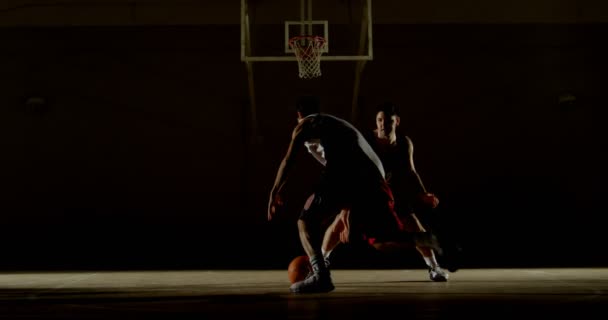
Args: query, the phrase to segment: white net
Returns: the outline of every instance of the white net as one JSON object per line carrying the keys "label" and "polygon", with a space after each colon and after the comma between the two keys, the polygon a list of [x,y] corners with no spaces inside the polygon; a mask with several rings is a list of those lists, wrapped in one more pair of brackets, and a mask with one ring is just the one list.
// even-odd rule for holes
{"label": "white net", "polygon": [[326,42],[325,38],[318,36],[298,36],[290,39],[289,42],[290,47],[294,52],[298,63],[299,73],[299,77],[303,79],[309,79],[321,76],[320,61],[321,56],[325,48]]}

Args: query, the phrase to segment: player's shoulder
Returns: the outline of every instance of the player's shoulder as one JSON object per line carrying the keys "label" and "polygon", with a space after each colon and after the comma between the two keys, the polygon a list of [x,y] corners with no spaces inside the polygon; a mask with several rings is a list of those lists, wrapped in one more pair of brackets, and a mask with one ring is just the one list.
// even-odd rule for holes
{"label": "player's shoulder", "polygon": [[405,134],[402,134],[398,136],[398,143],[400,139],[400,143],[401,142],[407,145],[413,145],[413,141],[412,141],[411,137]]}
{"label": "player's shoulder", "polygon": [[407,135],[403,134],[399,136],[398,135],[397,145],[399,150],[403,152],[409,152],[414,149],[413,148],[414,145],[411,138]]}
{"label": "player's shoulder", "polygon": [[370,130],[362,133],[363,136],[368,143],[373,146],[377,144],[377,135],[375,130]]}
{"label": "player's shoulder", "polygon": [[304,128],[309,128],[318,121],[318,119],[315,114],[304,117],[300,120],[297,127]]}
{"label": "player's shoulder", "polygon": [[315,118],[311,116],[307,116],[300,120],[293,130],[293,136],[301,135],[306,134],[314,129],[315,123]]}

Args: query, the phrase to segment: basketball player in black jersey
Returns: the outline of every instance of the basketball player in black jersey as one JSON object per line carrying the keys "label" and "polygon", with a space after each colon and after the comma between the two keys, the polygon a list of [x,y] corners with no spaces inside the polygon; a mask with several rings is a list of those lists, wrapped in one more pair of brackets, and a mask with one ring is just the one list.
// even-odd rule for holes
{"label": "basketball player in black jersey", "polygon": [[[280,165],[270,195],[268,206],[268,219],[271,220],[282,203],[281,192],[285,185],[290,171],[293,167],[297,152],[306,147],[325,167],[316,189],[302,211],[298,220],[298,228],[303,248],[310,259],[313,271],[305,280],[293,284],[290,289],[293,293],[307,293],[328,292],[334,289],[329,269],[324,260],[321,247],[326,228],[325,223],[336,218],[340,212],[349,212],[349,222],[357,229],[365,225],[365,234],[371,237],[387,235],[404,235],[403,226],[394,211],[392,193],[386,182],[384,169],[380,159],[360,132],[348,122],[335,116],[319,113],[319,98],[309,96],[299,98],[296,105],[298,123],[293,131],[291,141]],[[414,240],[419,244],[431,245],[428,239],[422,237]]]}

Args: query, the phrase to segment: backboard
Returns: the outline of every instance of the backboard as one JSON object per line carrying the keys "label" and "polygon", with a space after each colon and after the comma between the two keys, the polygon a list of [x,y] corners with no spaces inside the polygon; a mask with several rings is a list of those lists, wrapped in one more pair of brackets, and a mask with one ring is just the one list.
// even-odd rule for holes
{"label": "backboard", "polygon": [[293,50],[289,45],[289,39],[296,36],[319,36],[324,38],[326,42],[325,46],[322,50],[321,61],[365,61],[373,59],[372,33],[372,0],[241,0],[241,61],[246,62],[264,62],[297,61]]}
{"label": "backboard", "polygon": [[[241,40],[240,44],[241,58],[247,68],[249,97],[251,113],[251,136],[257,137],[257,110],[253,63],[264,62],[277,62],[292,61],[298,65],[298,75],[302,80],[321,77],[321,64],[328,61],[354,61],[355,74],[352,97],[352,114],[353,120],[357,115],[357,104],[362,71],[367,61],[373,60],[372,24],[372,0],[241,0],[240,13]],[[315,39],[305,44],[292,46],[294,37],[301,39]]]}

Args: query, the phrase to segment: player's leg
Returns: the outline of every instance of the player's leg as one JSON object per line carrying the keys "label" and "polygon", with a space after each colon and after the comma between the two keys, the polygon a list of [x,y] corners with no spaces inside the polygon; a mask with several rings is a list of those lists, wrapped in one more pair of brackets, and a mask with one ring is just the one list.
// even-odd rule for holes
{"label": "player's leg", "polygon": [[454,221],[445,220],[448,218],[456,218],[452,215],[447,216],[440,213],[442,211],[423,204],[414,206],[414,211],[418,214],[416,215],[426,230],[434,234],[438,239],[441,244],[442,252],[438,254],[438,260],[442,267],[452,273],[458,271],[460,267],[462,256],[462,249],[458,241],[453,229],[455,225],[459,225]]}
{"label": "player's leg", "polygon": [[333,250],[341,243],[348,242],[348,236],[349,232],[348,228],[349,224],[348,221],[350,210],[346,208],[341,210],[329,227],[327,229],[323,241],[322,248],[322,252],[325,259],[327,265],[329,265],[329,258]]}
{"label": "player's leg", "polygon": [[330,218],[333,212],[334,216],[339,210],[329,201],[332,197],[322,190],[316,192],[312,198],[306,204],[302,212],[298,221],[298,226],[299,234],[302,246],[309,258],[312,267],[313,273],[304,280],[293,284],[289,289],[295,293],[315,293],[332,291],[334,288],[331,278],[329,269],[324,260],[321,248],[324,234],[323,231],[323,223],[325,219]]}
{"label": "player's leg", "polygon": [[301,244],[306,254],[310,257],[316,255],[318,251],[317,247],[320,247],[319,240],[320,228],[322,227],[317,223],[319,213],[317,212],[322,208],[319,208],[319,204],[315,204],[315,200],[319,202],[320,198],[313,193],[307,200],[298,220],[298,228]]}
{"label": "player's leg", "polygon": [[[429,276],[432,281],[443,282],[448,280],[449,276],[448,272],[441,268],[438,262],[434,251],[431,247],[418,245],[416,248],[423,258],[426,264],[429,269]],[[413,233],[414,232],[419,232],[426,233],[427,231],[422,225],[414,213],[410,213],[405,215],[404,215],[402,219],[405,231]]]}
{"label": "player's leg", "polygon": [[[434,250],[441,250],[434,235],[427,232],[415,215],[411,210],[403,210],[409,208],[405,202],[403,203],[396,202],[391,189],[385,182],[380,181],[375,189],[367,191],[369,199],[367,203],[371,203],[374,207],[364,209],[368,212],[377,212],[368,218],[367,225],[373,228],[373,232],[377,235],[376,239],[371,243],[374,248],[383,252],[401,252],[415,247],[422,256],[430,271],[430,276],[433,281],[446,281],[448,277],[447,273],[440,268],[435,256]],[[396,212],[400,209],[408,214],[400,216]]]}

